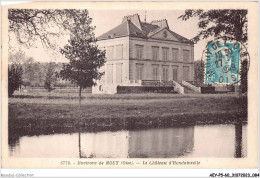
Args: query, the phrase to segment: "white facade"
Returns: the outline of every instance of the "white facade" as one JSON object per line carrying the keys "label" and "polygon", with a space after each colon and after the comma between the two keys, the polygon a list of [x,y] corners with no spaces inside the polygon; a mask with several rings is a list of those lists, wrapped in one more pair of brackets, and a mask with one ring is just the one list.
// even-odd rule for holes
{"label": "white facade", "polygon": [[106,50],[106,61],[105,66],[100,70],[105,71],[105,74],[95,87],[92,90],[93,93],[116,93],[116,86],[124,86],[141,85],[142,81],[173,81],[181,82],[182,80],[189,81],[194,81],[194,47],[193,43],[183,42],[176,37],[174,32],[170,31],[168,27],[160,27],[148,37],[141,37],[130,35],[116,37],[99,40],[97,43],[101,49]]}

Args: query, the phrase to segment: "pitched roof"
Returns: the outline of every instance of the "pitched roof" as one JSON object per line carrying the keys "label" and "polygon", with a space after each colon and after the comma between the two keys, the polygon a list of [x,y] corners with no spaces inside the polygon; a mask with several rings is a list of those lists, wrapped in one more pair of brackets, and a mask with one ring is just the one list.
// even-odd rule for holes
{"label": "pitched roof", "polygon": [[180,41],[182,42],[194,44],[195,43],[190,40],[174,32],[170,30],[169,30],[172,34],[174,36]]}
{"label": "pitched roof", "polygon": [[[97,36],[97,40],[103,40],[117,38],[127,36],[135,37],[148,38],[152,35],[167,27],[161,27],[157,25],[154,24],[141,22],[141,29],[137,27],[134,23],[131,22],[131,20],[126,20],[126,21],[122,23],[116,27],[112,29],[98,37]],[[193,42],[182,36],[168,29],[171,33],[174,36],[181,42],[188,43],[192,43],[193,45]]]}
{"label": "pitched roof", "polygon": [[150,23],[147,23],[141,22],[142,29],[145,33],[147,35],[150,33],[155,31],[160,28],[158,25],[154,25]]}
{"label": "pitched roof", "polygon": [[97,40],[102,40],[107,39],[120,37],[124,36],[128,36],[129,34],[128,25],[127,23],[129,22],[125,22],[123,23],[122,23],[116,27],[110,30],[102,35],[98,37],[97,36]]}

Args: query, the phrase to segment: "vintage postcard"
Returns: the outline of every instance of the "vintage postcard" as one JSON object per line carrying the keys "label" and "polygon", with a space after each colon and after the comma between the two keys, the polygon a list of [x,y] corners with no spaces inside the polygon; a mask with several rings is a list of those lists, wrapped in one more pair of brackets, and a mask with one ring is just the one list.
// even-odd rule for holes
{"label": "vintage postcard", "polygon": [[2,168],[8,168],[258,168],[258,39],[257,2],[193,2],[36,2],[2,6],[2,76],[1,81],[2,101]]}

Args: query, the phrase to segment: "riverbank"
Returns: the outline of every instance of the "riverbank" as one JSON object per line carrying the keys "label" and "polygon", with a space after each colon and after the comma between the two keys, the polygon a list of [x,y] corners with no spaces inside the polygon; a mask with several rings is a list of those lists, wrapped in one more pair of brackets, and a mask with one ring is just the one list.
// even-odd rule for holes
{"label": "riverbank", "polygon": [[9,116],[8,121],[10,130],[24,132],[30,135],[30,131],[37,134],[56,132],[73,132],[76,128],[78,132],[80,129],[92,131],[128,129],[136,129],[160,127],[172,127],[182,125],[205,124],[221,124],[241,122],[247,122],[247,97],[236,98],[234,94],[208,94],[202,95],[192,94],[188,95],[170,94],[156,94],[152,93],[146,94],[127,94],[105,95],[93,95],[84,93],[80,108],[76,93],[54,93],[22,94],[16,93],[13,98],[9,98]]}

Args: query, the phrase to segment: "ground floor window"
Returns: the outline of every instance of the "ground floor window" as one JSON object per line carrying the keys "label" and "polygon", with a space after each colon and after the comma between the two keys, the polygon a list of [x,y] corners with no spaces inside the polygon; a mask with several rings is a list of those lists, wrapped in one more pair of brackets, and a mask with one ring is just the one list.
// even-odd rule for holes
{"label": "ground floor window", "polygon": [[118,63],[120,64],[116,64],[116,81],[117,83],[121,83],[122,81],[122,63]]}
{"label": "ground floor window", "polygon": [[99,87],[99,91],[103,91],[103,86],[101,84]]}
{"label": "ground floor window", "polygon": [[173,68],[173,74],[172,72],[173,76],[173,80],[176,81],[177,81],[178,77],[178,69],[177,68]]}
{"label": "ground floor window", "polygon": [[190,71],[189,66],[184,66],[183,69],[183,80],[185,81],[189,81],[189,77]]}
{"label": "ground floor window", "polygon": [[163,81],[168,81],[169,71],[168,67],[163,67]]}
{"label": "ground floor window", "polygon": [[107,73],[106,74],[107,78],[107,82],[108,82],[112,83],[113,81],[113,64],[108,64],[107,67]]}
{"label": "ground floor window", "polygon": [[136,64],[136,80],[142,80],[143,78],[143,64]]}
{"label": "ground floor window", "polygon": [[153,71],[152,72],[153,80],[159,80],[159,66],[157,65],[153,65],[152,69]]}

